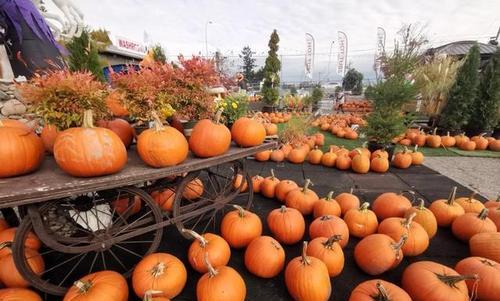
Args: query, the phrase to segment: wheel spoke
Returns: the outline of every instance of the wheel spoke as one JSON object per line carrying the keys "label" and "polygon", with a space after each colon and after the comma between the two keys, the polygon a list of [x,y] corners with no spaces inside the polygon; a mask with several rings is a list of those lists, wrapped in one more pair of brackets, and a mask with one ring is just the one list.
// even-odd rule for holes
{"label": "wheel spoke", "polygon": [[101,255],[102,260],[103,264],[104,270],[107,270],[106,260],[105,259],[104,252],[99,252]]}
{"label": "wheel spoke", "polygon": [[116,244],[115,246],[129,253],[138,257],[139,258],[143,258],[143,256],[122,246],[120,244]]}
{"label": "wheel spoke", "polygon": [[111,248],[109,250],[110,253],[114,258],[122,267],[124,270],[124,272],[127,272],[128,270],[127,268],[114,252],[113,252]]}
{"label": "wheel spoke", "polygon": [[78,261],[71,269],[66,275],[63,279],[63,280],[59,282],[58,286],[61,286],[73,272],[76,268],[82,261],[86,256],[89,253],[84,253],[84,254]]}
{"label": "wheel spoke", "polygon": [[80,256],[82,256],[86,253],[79,253],[81,254],[77,254],[67,259],[62,262],[61,262],[47,270],[43,271],[43,274],[45,274],[67,263],[71,261]]}
{"label": "wheel spoke", "polygon": [[118,233],[114,234],[116,236],[120,234],[124,231],[131,227],[139,221],[143,219],[145,217],[151,213],[152,212],[147,212],[139,218],[135,220],[131,223],[126,226],[119,231]]}
{"label": "wheel spoke", "polygon": [[89,272],[86,274],[91,274],[94,266],[96,262],[98,256],[98,252],[95,252],[95,255],[90,266]]}

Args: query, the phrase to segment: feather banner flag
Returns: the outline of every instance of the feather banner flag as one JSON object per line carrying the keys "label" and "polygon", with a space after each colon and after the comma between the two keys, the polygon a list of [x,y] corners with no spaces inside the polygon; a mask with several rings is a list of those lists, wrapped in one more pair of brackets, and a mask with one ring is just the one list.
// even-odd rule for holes
{"label": "feather banner flag", "polygon": [[337,73],[339,75],[343,77],[345,75],[347,64],[348,42],[347,36],[345,32],[339,31],[338,32],[338,46],[339,44],[338,52]]}
{"label": "feather banner flag", "polygon": [[385,49],[386,34],[384,29],[382,27],[378,27],[377,30],[377,34],[376,51],[374,59],[374,69],[377,77],[377,79],[381,73],[382,75],[382,59]]}
{"label": "feather banner flag", "polygon": [[306,42],[305,63],[305,74],[306,78],[308,78],[312,80],[313,74],[314,60],[315,44],[314,39],[312,35],[308,33],[306,33]]}

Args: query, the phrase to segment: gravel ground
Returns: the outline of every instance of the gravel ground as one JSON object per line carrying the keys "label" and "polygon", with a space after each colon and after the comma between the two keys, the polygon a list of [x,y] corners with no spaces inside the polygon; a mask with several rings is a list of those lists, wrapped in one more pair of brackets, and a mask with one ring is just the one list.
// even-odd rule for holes
{"label": "gravel ground", "polygon": [[424,163],[428,167],[444,175],[469,188],[479,191],[481,195],[490,199],[496,199],[500,192],[500,159],[496,158],[462,157],[426,157]]}

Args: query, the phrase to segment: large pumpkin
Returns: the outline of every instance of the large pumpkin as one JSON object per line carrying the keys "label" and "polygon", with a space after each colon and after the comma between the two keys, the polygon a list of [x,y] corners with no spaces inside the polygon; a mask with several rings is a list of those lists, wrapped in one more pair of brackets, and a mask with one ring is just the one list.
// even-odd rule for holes
{"label": "large pumpkin", "polygon": [[486,232],[497,232],[497,228],[493,221],[487,217],[488,213],[488,209],[483,209],[479,214],[475,213],[466,213],[458,217],[453,221],[452,226],[452,231],[455,236],[464,242],[468,242],[470,238],[476,234]]}
{"label": "large pumpkin", "polygon": [[291,260],[288,264],[285,271],[285,281],[288,291],[294,300],[307,301],[325,301],[329,299],[332,292],[331,284],[327,267],[320,259],[307,255],[307,244],[305,241],[302,250],[302,255]]}
{"label": "large pumpkin", "polygon": [[26,124],[18,120],[10,119],[0,119],[0,127],[19,128],[28,131],[32,131],[33,129],[31,128]]}
{"label": "large pumpkin", "polygon": [[341,236],[335,235],[329,238],[323,237],[319,237],[315,238],[309,242],[307,249],[307,255],[317,258],[324,262],[327,267],[330,277],[334,277],[340,274],[344,267],[344,254],[342,248],[337,242],[341,240]]}
{"label": "large pumpkin", "polygon": [[311,238],[322,237],[331,237],[335,235],[339,235],[340,237],[339,243],[342,248],[346,246],[349,240],[349,230],[345,222],[339,217],[330,215],[326,215],[315,219],[310,225],[309,230],[309,234]]}
{"label": "large pumpkin", "polygon": [[290,191],[286,196],[285,201],[287,207],[295,208],[295,209],[299,210],[302,214],[307,215],[312,213],[315,203],[320,199],[317,195],[313,190],[309,189],[310,181],[309,179],[306,179],[303,188]]}
{"label": "large pumpkin", "polygon": [[381,221],[387,218],[392,217],[403,217],[406,213],[412,206],[411,202],[402,194],[398,194],[391,192],[387,192],[380,195],[375,199],[372,205],[373,210],[377,216],[378,220]]}
{"label": "large pumpkin", "polygon": [[124,301],[128,300],[128,294],[129,292],[127,283],[124,277],[120,274],[114,271],[107,270],[105,271],[100,271],[86,276],[76,281],[69,289],[64,297],[63,301],[93,301],[97,300],[102,301]]}
{"label": "large pumpkin", "polygon": [[260,218],[256,214],[246,210],[237,205],[232,205],[235,209],[224,216],[221,223],[221,236],[227,241],[231,247],[238,249],[245,247],[254,239],[262,235],[262,224]]}
{"label": "large pumpkin", "polygon": [[205,273],[209,271],[204,261],[205,255],[208,254],[208,257],[213,266],[216,267],[227,265],[229,261],[231,253],[229,245],[221,236],[210,233],[206,233],[201,235],[192,230],[184,229],[181,231],[189,234],[196,239],[191,244],[188,251],[188,260],[193,268],[200,273]]}
{"label": "large pumpkin", "polygon": [[248,246],[245,252],[244,259],[245,265],[250,272],[255,275],[264,278],[272,278],[278,275],[283,270],[285,263],[285,252],[281,245],[273,238],[269,236],[262,236],[253,240]]}
{"label": "large pumpkin", "polygon": [[42,140],[34,133],[30,130],[25,128],[5,126],[2,120],[0,122],[0,158],[2,158],[2,164],[0,164],[0,178],[11,177],[29,173],[37,169],[40,165],[44,156],[44,146]]}
{"label": "large pumpkin", "polygon": [[140,157],[145,163],[153,167],[166,167],[176,165],[184,161],[188,155],[188,143],[185,137],[175,128],[168,126],[163,126],[160,121],[156,121],[154,128],[143,131],[137,138],[137,150]]}
{"label": "large pumpkin", "polygon": [[472,256],[477,256],[484,257],[497,262],[500,262],[500,232],[483,232],[475,235],[469,240],[469,244],[470,252]]}
{"label": "large pumpkin", "polygon": [[162,291],[164,295],[169,298],[173,298],[179,294],[185,286],[187,278],[187,272],[185,266],[179,259],[172,255],[165,253],[154,253],[146,256],[136,265],[132,275],[132,284],[135,294],[141,298],[143,298],[146,292],[151,290]]}
{"label": "large pumpkin", "polygon": [[44,145],[46,151],[50,153],[53,153],[53,149],[55,141],[59,133],[59,131],[56,126],[48,124],[46,124],[42,129],[41,134],[40,136]]}
{"label": "large pumpkin", "polygon": [[208,272],[201,277],[198,281],[196,290],[197,300],[200,301],[244,301],[246,296],[246,286],[244,281],[237,271],[232,268],[227,266],[222,266],[217,268],[213,268],[206,256],[205,261],[207,266]]}
{"label": "large pumpkin", "polygon": [[42,298],[36,293],[35,292],[28,289],[22,288],[7,288],[3,289],[0,289],[0,300],[5,301],[42,301]]}
{"label": "large pumpkin", "polygon": [[456,264],[455,269],[460,275],[478,275],[480,281],[470,280],[465,280],[470,293],[476,291],[478,300],[491,300],[491,301],[499,299],[500,287],[500,264],[494,261],[481,257],[467,257]]}
{"label": "large pumpkin", "polygon": [[[3,284],[8,287],[21,288],[26,288],[29,286],[29,282],[22,276],[15,265],[13,255],[9,243],[8,245],[3,247],[3,250],[7,250],[8,252],[0,257],[0,283],[4,283]],[[27,264],[33,272],[37,275],[41,275],[44,271],[45,267],[44,261],[41,255],[35,250],[26,247],[25,252],[25,256]]]}
{"label": "large pumpkin", "polygon": [[334,192],[330,191],[327,196],[327,197],[319,199],[314,205],[313,210],[313,217],[316,218],[326,215],[331,215],[340,216],[341,214],[341,210],[340,206],[334,198],[332,197]]}
{"label": "large pumpkin", "polygon": [[446,227],[450,226],[455,219],[459,216],[465,214],[465,212],[462,206],[455,202],[455,197],[457,188],[455,185],[452,190],[448,199],[440,199],[435,201],[431,203],[429,209],[434,215],[436,219],[438,225],[442,227]]}
{"label": "large pumpkin", "polygon": [[354,253],[354,258],[358,266],[366,273],[370,275],[379,275],[387,271],[396,267],[403,260],[403,253],[401,249],[407,238],[404,236],[397,242],[387,235],[383,234],[373,234],[365,237],[355,246]]}
{"label": "large pumpkin", "polygon": [[127,149],[132,142],[135,135],[135,129],[124,119],[117,118],[109,121],[98,121],[97,124],[98,126],[110,129],[112,131],[118,135],[124,144]]}
{"label": "large pumpkin", "polygon": [[461,276],[454,270],[444,265],[429,261],[419,261],[408,266],[403,273],[402,280],[402,287],[411,297],[413,301],[451,301],[469,301],[469,296],[467,286],[464,280],[472,278],[471,276]]}
{"label": "large pumpkin", "polygon": [[286,196],[289,192],[298,188],[299,188],[295,181],[289,180],[281,180],[275,187],[275,198],[282,202],[285,202]]}
{"label": "large pumpkin", "polygon": [[54,144],[54,157],[59,167],[68,174],[79,177],[90,177],[106,175],[115,173],[121,170],[127,162],[127,151],[120,137],[112,131],[108,129],[93,126],[92,117],[92,112],[88,109],[84,115],[83,127],[71,128],[59,133]]}
{"label": "large pumpkin", "polygon": [[406,218],[393,217],[383,220],[378,227],[378,233],[385,234],[391,237],[392,239],[397,240],[404,235],[408,237],[402,248],[403,254],[406,256],[416,256],[421,254],[426,251],[429,245],[429,236],[423,227],[419,224],[413,221],[413,219],[416,215],[416,213],[412,213]]}
{"label": "large pumpkin", "polygon": [[303,215],[296,209],[292,208],[288,208],[282,205],[281,208],[275,209],[270,212],[267,218],[267,223],[270,230],[273,235],[276,239],[282,243],[287,244],[294,244],[301,240],[304,234],[305,230],[305,223]]}
{"label": "large pumpkin", "polygon": [[360,238],[366,237],[368,235],[376,233],[378,226],[378,221],[376,216],[374,212],[369,209],[369,203],[365,202],[359,207],[361,208],[351,209],[344,214],[344,220],[348,227],[350,235]]}
{"label": "large pumpkin", "polygon": [[417,214],[413,220],[422,226],[428,234],[430,240],[436,235],[437,229],[437,221],[432,211],[431,211],[425,207],[425,203],[423,199],[420,199],[419,205],[411,208],[407,211],[406,215],[410,215],[413,213]]}
{"label": "large pumpkin", "polygon": [[212,157],[224,154],[229,149],[231,142],[231,131],[223,124],[219,123],[220,114],[218,112],[215,123],[211,120],[207,119],[200,120],[193,128],[189,141],[189,148],[196,156],[204,158]]}
{"label": "large pumpkin", "polygon": [[256,120],[246,117],[242,117],[235,121],[231,129],[231,134],[232,138],[239,146],[244,147],[248,147],[255,146],[259,145],[263,143],[266,136],[266,131],[264,127],[261,123]]}
{"label": "large pumpkin", "polygon": [[410,297],[404,290],[397,286],[389,282],[379,279],[373,279],[360,283],[351,293],[350,297],[348,301],[413,301]]}
{"label": "large pumpkin", "polygon": [[345,192],[338,195],[335,198],[341,208],[341,214],[344,215],[348,210],[358,208],[360,207],[360,202],[359,198],[355,195],[353,193],[353,188],[351,188],[349,192]]}

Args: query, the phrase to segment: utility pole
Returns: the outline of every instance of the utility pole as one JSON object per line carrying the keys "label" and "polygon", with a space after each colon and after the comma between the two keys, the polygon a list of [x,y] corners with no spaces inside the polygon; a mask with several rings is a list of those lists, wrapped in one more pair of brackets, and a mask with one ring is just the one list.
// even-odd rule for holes
{"label": "utility pole", "polygon": [[333,40],[331,43],[329,55],[329,58],[327,70],[327,81],[329,81],[330,69],[332,53],[334,42]]}
{"label": "utility pole", "polygon": [[208,25],[213,23],[212,21],[208,20],[205,24],[205,42],[206,54],[206,58],[208,58]]}

